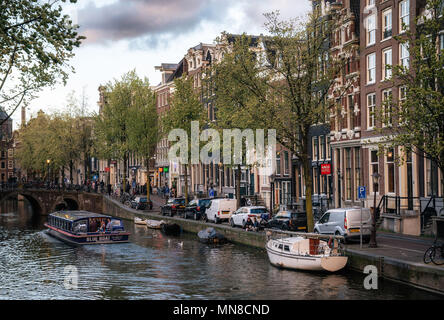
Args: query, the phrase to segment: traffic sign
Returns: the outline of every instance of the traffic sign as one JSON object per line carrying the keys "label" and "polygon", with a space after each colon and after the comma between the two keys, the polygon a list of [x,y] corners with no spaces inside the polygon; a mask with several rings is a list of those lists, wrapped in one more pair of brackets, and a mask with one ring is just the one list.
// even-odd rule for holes
{"label": "traffic sign", "polygon": [[366,199],[366,187],[364,186],[359,186],[358,189],[358,199]]}

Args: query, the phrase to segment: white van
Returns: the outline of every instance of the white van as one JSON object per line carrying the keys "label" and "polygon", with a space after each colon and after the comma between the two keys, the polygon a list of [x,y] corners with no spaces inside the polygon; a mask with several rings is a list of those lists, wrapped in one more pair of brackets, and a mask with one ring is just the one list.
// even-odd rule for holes
{"label": "white van", "polygon": [[205,221],[212,221],[216,223],[219,223],[224,220],[228,221],[231,217],[232,213],[236,210],[236,199],[227,199],[212,199],[207,208],[205,212],[206,214]]}
{"label": "white van", "polygon": [[[346,241],[350,239],[354,239],[359,240],[360,236],[361,214],[361,208],[343,208],[341,209],[334,209],[326,211],[314,227],[314,232],[322,234],[331,234],[344,236]],[[371,229],[370,229],[372,220],[370,210],[367,208],[362,208],[362,229],[363,240],[368,242],[370,238]]]}

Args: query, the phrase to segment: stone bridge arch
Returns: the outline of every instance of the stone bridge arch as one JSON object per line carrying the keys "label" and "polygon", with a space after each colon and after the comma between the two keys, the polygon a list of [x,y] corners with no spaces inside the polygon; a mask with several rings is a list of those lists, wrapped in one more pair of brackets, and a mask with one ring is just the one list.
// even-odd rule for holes
{"label": "stone bridge arch", "polygon": [[38,215],[45,214],[45,206],[41,199],[32,195],[31,193],[25,191],[13,190],[15,191],[11,191],[4,193],[0,194],[0,204],[7,200],[8,199],[18,198],[19,195],[23,196],[26,200],[30,203],[34,213]]}
{"label": "stone bridge arch", "polygon": [[71,195],[67,195],[61,194],[63,195],[58,196],[55,201],[54,201],[50,211],[51,212],[62,210],[79,210],[80,208],[79,202],[78,198]]}
{"label": "stone bridge arch", "polygon": [[9,198],[13,198],[21,195],[27,199],[31,204],[35,213],[43,215],[47,215],[52,212],[63,209],[74,210],[84,210],[98,213],[102,213],[103,205],[103,199],[101,194],[97,194],[84,192],[55,190],[31,189],[18,189],[14,190],[0,191],[0,203]]}

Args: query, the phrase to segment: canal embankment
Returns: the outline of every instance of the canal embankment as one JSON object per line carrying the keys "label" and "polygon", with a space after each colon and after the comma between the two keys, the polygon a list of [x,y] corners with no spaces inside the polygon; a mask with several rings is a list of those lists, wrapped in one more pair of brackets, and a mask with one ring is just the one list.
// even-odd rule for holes
{"label": "canal embankment", "polygon": [[[444,295],[444,266],[425,265],[420,258],[421,251],[407,248],[403,249],[398,247],[383,244],[378,248],[360,248],[359,245],[347,245],[345,250],[346,254],[349,258],[347,268],[362,272],[367,265],[373,265],[377,267],[379,277],[403,283],[421,289]],[[138,211],[127,207],[115,200],[105,196],[103,198],[103,212],[113,216],[132,221],[136,217],[147,219],[159,220],[163,220],[168,223],[176,223],[181,226],[184,232],[196,233],[210,226],[214,228],[225,236],[230,241],[234,243],[253,247],[264,250],[267,238],[264,232],[249,232],[239,228],[233,228],[229,225],[211,224],[201,221],[197,221],[175,217],[162,216],[158,211],[147,212]]]}

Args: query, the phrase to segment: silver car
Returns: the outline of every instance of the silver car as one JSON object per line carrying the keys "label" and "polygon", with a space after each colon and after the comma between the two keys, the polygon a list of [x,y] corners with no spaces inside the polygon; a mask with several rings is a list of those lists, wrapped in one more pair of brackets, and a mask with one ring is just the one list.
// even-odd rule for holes
{"label": "silver car", "polygon": [[[352,239],[359,240],[361,228],[361,208],[340,208],[326,211],[315,225],[314,230],[315,233],[325,234],[340,235],[345,237],[345,241]],[[362,230],[363,240],[368,242],[370,238],[371,216],[370,210],[367,208],[362,208]]]}

